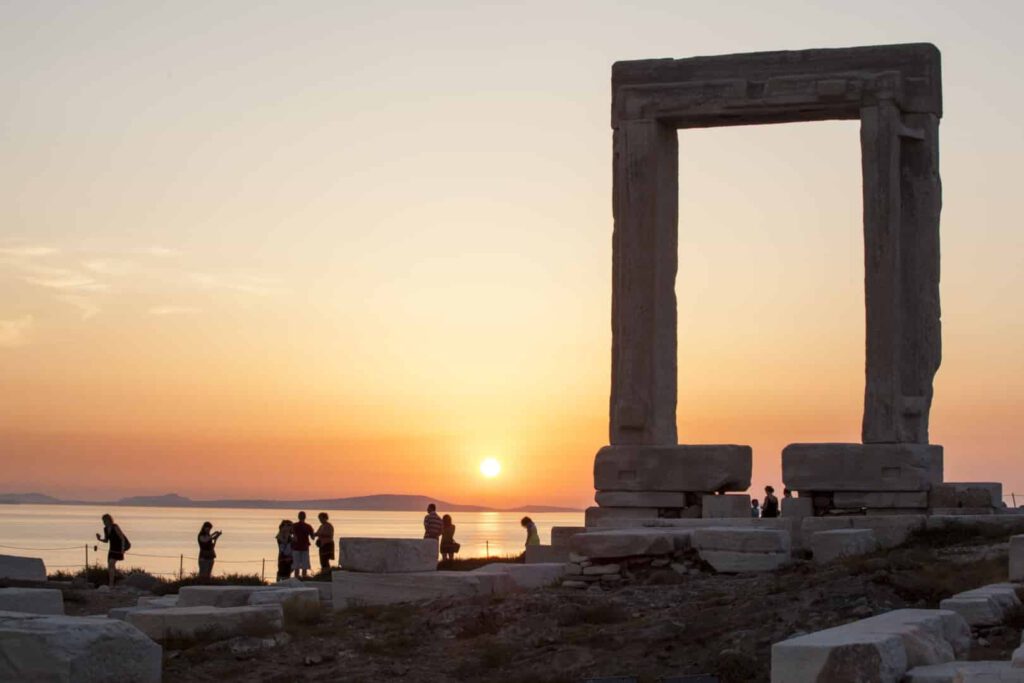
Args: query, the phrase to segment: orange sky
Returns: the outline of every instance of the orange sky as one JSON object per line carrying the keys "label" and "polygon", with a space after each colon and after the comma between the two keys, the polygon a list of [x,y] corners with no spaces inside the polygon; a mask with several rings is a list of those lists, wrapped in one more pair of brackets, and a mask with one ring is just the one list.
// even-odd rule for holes
{"label": "orange sky", "polygon": [[[1014,116],[1024,105],[1021,86],[1004,76],[1024,66],[1015,30],[1022,11],[1016,3],[966,9],[864,2],[854,11],[800,3],[693,9],[669,1],[628,8],[618,3],[505,8],[463,3],[356,8],[315,2],[300,16],[286,5],[144,8],[126,2],[40,6],[25,1],[0,8],[0,86],[17,97],[0,114],[0,326],[0,489],[96,499],[173,491],[193,497],[313,497],[402,492],[484,504],[590,504],[592,456],[607,442],[611,250],[609,76],[614,59],[929,40],[942,48],[946,113],[942,126],[944,360],[936,381],[931,440],[946,446],[947,480],[999,480],[1022,492],[1020,407],[1024,398],[1024,242],[1016,199],[1024,136]],[[755,451],[754,488],[779,481],[778,454],[787,442],[858,440],[863,392],[863,279],[858,124],[834,122],[680,133],[680,441],[748,443]],[[476,466],[489,455],[504,464],[500,478],[483,480]],[[921,13],[933,19],[922,35]]]}

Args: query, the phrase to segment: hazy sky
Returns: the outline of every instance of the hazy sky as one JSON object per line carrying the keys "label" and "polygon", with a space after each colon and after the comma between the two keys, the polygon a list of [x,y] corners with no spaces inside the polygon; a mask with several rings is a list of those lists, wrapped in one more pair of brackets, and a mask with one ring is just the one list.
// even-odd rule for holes
{"label": "hazy sky", "polygon": [[[606,442],[610,358],[611,186],[610,67],[615,60],[929,40],[942,50],[945,114],[941,128],[944,205],[942,220],[943,364],[936,381],[931,440],[946,446],[946,480],[1002,480],[1009,491],[1024,492],[1024,322],[1020,169],[1024,146],[1020,3],[682,2],[641,3],[0,2],[0,471],[0,490],[87,497],[175,491],[192,497],[333,496],[406,491],[466,502],[589,504],[593,455]],[[780,482],[779,453],[787,442],[859,440],[863,390],[863,284],[858,123],[834,122],[680,132],[680,441],[750,443],[755,453],[755,487]],[[503,462],[503,475],[484,481],[475,468],[488,455]]]}

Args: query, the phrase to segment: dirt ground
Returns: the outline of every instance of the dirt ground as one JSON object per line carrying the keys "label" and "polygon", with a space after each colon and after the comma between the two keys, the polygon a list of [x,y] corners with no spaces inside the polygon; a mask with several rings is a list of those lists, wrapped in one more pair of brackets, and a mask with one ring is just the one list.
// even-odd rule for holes
{"label": "dirt ground", "polygon": [[[216,681],[402,681],[406,682],[493,681],[501,683],[575,683],[593,677],[630,676],[653,682],[665,677],[704,673],[717,675],[723,683],[767,683],[771,644],[792,636],[831,627],[901,607],[936,607],[939,600],[959,591],[1007,580],[1006,544],[978,539],[933,547],[934,538],[910,546],[821,568],[805,561],[773,574],[679,576],[669,570],[650,574],[646,584],[583,591],[557,588],[473,601],[439,600],[424,604],[350,609],[328,615],[321,623],[295,628],[276,640],[248,638],[164,653],[166,683]],[[971,659],[1007,659],[1019,642],[1024,618],[1015,618],[1010,625],[984,631]],[[83,610],[106,611],[117,596],[90,591],[80,604]]]}

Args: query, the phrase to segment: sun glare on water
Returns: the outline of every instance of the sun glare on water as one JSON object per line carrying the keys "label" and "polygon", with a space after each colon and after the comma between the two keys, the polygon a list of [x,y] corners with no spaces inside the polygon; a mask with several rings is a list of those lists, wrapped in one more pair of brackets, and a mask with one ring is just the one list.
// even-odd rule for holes
{"label": "sun glare on water", "polygon": [[495,458],[488,458],[480,463],[480,470],[482,475],[487,478],[494,478],[501,472],[501,464]]}

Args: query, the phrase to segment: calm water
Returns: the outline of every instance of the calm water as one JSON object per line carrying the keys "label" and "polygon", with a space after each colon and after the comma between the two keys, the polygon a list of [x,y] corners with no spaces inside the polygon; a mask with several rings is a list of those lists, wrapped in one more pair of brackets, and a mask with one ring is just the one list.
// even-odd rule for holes
{"label": "calm water", "polygon": [[[140,567],[154,573],[177,574],[183,554],[185,573],[195,571],[196,536],[202,523],[208,520],[224,533],[217,546],[218,557],[214,573],[260,573],[266,558],[267,576],[272,576],[276,566],[276,548],[273,538],[282,519],[295,520],[296,510],[208,508],[178,508],[90,506],[0,505],[0,553],[42,557],[48,570],[81,568],[85,562],[87,546],[89,561],[105,564],[105,546],[96,542],[95,534],[102,531],[101,514],[110,513],[133,544],[122,567]],[[523,513],[487,512],[451,513],[457,528],[455,539],[462,545],[459,557],[485,556],[488,546],[491,555],[519,553],[524,545],[525,531],[518,525]],[[337,535],[406,538],[421,538],[423,512],[389,512],[327,510]],[[549,543],[551,526],[583,526],[583,512],[575,513],[529,513],[540,530],[542,542]],[[317,510],[306,510],[315,529]]]}

